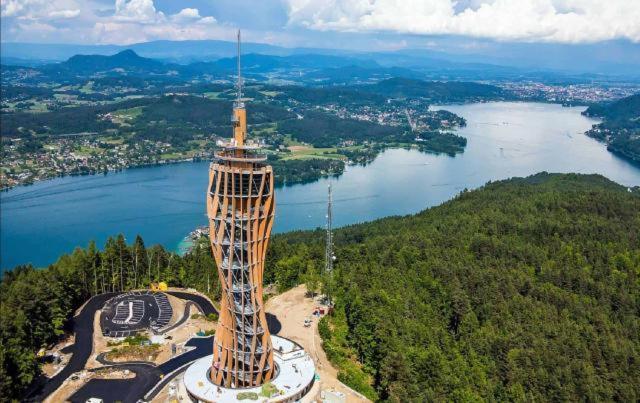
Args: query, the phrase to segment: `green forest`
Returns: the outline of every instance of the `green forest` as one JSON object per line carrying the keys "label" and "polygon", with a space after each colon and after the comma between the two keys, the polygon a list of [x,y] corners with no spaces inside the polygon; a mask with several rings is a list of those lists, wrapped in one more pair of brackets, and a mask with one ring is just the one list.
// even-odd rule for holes
{"label": "green forest", "polygon": [[169,252],[159,245],[147,248],[141,238],[137,236],[132,245],[127,245],[123,236],[109,238],[101,251],[92,240],[86,249],[78,248],[70,254],[60,257],[58,261],[43,269],[37,269],[31,266],[20,266],[4,273],[0,285],[0,390],[0,401],[20,400],[33,382],[40,376],[40,369],[36,354],[40,348],[55,342],[66,333],[70,332],[70,321],[76,310],[91,296],[106,292],[145,288],[152,282],[161,280],[176,286],[192,287],[208,294],[214,300],[219,298],[219,288],[213,259],[206,241],[183,257]]}
{"label": "green forest", "polygon": [[[632,192],[600,176],[540,174],[527,178],[491,183],[476,191],[466,191],[447,203],[412,216],[388,218],[335,231],[336,259],[333,281],[329,283],[336,306],[335,315],[321,322],[320,330],[328,356],[340,369],[339,378],[375,401],[637,401],[640,397],[640,191]],[[323,266],[323,231],[288,233],[274,238],[270,253],[279,286],[288,287],[305,278],[306,270]]]}
{"label": "green forest", "polygon": [[586,134],[599,140],[607,143],[607,148],[611,151],[640,163],[640,93],[616,101],[608,104],[591,105],[583,114],[589,116],[602,118],[603,122],[593,126]]}
{"label": "green forest", "polygon": [[[640,397],[640,263],[640,189],[628,189],[597,175],[545,174],[490,183],[475,191],[464,191],[446,203],[411,216],[392,217],[335,230],[335,269],[332,276],[322,275],[323,290],[333,296],[335,313],[321,321],[319,329],[327,355],[339,370],[339,379],[374,400],[403,402],[416,401],[637,401]],[[206,292],[209,281],[211,298],[218,298],[214,265],[206,240],[183,258],[156,246],[146,247],[139,237],[130,245],[120,236],[110,239],[100,252],[94,244],[64,256],[47,268],[19,267],[5,274],[0,285],[2,331],[0,353],[3,400],[18,399],[39,374],[35,351],[63,335],[75,310],[94,293],[142,287],[159,278],[173,285],[193,287]],[[324,265],[324,232],[320,229],[275,235],[269,248],[264,281],[283,291],[302,282],[316,282]]]}

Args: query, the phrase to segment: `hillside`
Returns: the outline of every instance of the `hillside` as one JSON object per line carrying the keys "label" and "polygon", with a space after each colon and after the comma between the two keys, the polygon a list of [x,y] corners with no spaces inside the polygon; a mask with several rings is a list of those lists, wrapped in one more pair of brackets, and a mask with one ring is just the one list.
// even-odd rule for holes
{"label": "hillside", "polygon": [[[636,401],[640,396],[640,282],[640,195],[599,176],[544,174],[494,183],[413,216],[389,218],[336,230],[335,315],[320,327],[328,357],[340,368],[340,379],[373,399],[397,401],[580,401]],[[323,267],[323,231],[278,235],[271,245],[267,277],[286,287],[310,275],[301,271]]]}
{"label": "hillside", "polygon": [[[326,354],[340,370],[339,379],[373,399],[397,401],[527,401],[637,401],[640,396],[640,281],[640,188],[630,191],[598,175],[544,174],[492,183],[415,215],[389,218],[343,228],[335,231],[336,259],[333,284],[329,288],[336,304],[336,314],[319,322]],[[161,278],[174,286],[192,287],[205,292],[209,272],[211,284],[218,284],[207,241],[182,258],[156,246],[147,249],[139,237],[129,246],[122,235],[108,240],[102,252],[93,244],[64,256],[44,270],[24,266],[5,273],[0,283],[0,383],[4,392],[0,400],[19,399],[41,371],[34,353],[66,332],[73,312],[89,297],[97,292],[146,287],[157,275],[148,270],[151,260]],[[324,231],[318,230],[274,235],[269,249],[264,282],[277,284],[281,291],[303,282],[318,282],[324,262]],[[210,292],[213,299],[220,297],[217,286]]]}
{"label": "hillside", "polygon": [[640,93],[619,100],[609,104],[599,105],[592,105],[583,113],[587,116],[602,118],[603,122],[592,127],[586,134],[606,143],[609,150],[615,152],[638,162],[640,162]]}
{"label": "hillside", "polygon": [[501,99],[509,96],[506,92],[500,88],[492,85],[469,82],[459,82],[425,81],[408,78],[396,77],[384,80],[372,85],[364,87],[364,89],[375,93],[384,94],[389,97],[427,98],[435,101],[444,102],[463,101],[468,102],[472,100],[485,99]]}

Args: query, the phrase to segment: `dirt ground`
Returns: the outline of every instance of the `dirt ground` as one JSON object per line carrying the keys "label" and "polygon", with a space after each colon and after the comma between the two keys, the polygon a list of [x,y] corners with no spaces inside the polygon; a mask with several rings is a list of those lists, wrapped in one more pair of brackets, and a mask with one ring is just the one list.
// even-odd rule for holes
{"label": "dirt ground", "polygon": [[63,402],[67,401],[67,398],[72,395],[84,385],[88,380],[86,372],[83,377],[83,371],[79,377],[75,380],[69,378],[53,393],[47,397],[44,401],[44,403],[54,403]]}
{"label": "dirt ground", "polygon": [[46,350],[46,354],[49,355],[57,354],[61,358],[61,362],[57,364],[52,362],[49,362],[42,365],[42,370],[45,375],[50,378],[51,377],[64,368],[72,354],[65,354],[60,351],[68,346],[72,345],[75,341],[74,335],[70,335],[65,339],[58,343],[50,349]]}
{"label": "dirt ground", "polygon": [[171,326],[181,319],[183,315],[186,303],[186,301],[178,298],[169,294],[166,294],[172,308],[172,316],[167,326]]}
{"label": "dirt ground", "polygon": [[[305,296],[307,290],[303,284],[293,289],[269,299],[266,304],[266,311],[276,315],[282,326],[281,330],[278,335],[291,339],[302,345],[315,361],[316,371],[320,378],[318,391],[323,390],[335,389],[345,394],[348,402],[365,402],[369,400],[337,380],[337,370],[331,366],[321,346],[321,341],[318,331],[318,318],[312,316],[313,309],[320,304],[313,299]],[[304,319],[311,317],[312,324],[309,328],[304,328]],[[313,396],[312,399],[319,399],[319,396]]]}
{"label": "dirt ground", "polygon": [[97,355],[110,349],[107,345],[108,338],[103,336],[100,324],[100,320],[101,310],[95,312],[94,321],[93,346],[91,355],[87,361],[85,368],[90,369],[99,367],[104,366],[96,360]]}

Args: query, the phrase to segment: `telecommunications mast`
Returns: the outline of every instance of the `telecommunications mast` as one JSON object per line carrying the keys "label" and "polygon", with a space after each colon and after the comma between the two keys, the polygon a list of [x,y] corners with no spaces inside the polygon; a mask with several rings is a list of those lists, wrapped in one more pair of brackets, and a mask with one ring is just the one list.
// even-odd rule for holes
{"label": "telecommunications mast", "polygon": [[326,273],[331,274],[333,270],[333,260],[336,258],[333,254],[332,217],[332,191],[331,184],[329,184],[328,189],[328,200],[327,209],[326,238],[325,263],[325,269]]}

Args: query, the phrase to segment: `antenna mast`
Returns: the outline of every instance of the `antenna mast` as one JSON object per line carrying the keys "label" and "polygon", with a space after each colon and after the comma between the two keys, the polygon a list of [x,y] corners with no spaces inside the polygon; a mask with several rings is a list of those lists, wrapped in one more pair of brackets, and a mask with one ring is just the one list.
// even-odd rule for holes
{"label": "antenna mast", "polygon": [[327,219],[326,230],[326,240],[325,263],[325,271],[330,274],[333,269],[333,262],[334,258],[333,251],[332,228],[332,191],[331,184],[329,184],[328,189]]}
{"label": "antenna mast", "polygon": [[242,96],[242,90],[241,67],[241,32],[242,31],[238,30],[237,37],[237,69],[238,73],[237,92],[237,102],[240,103]]}

